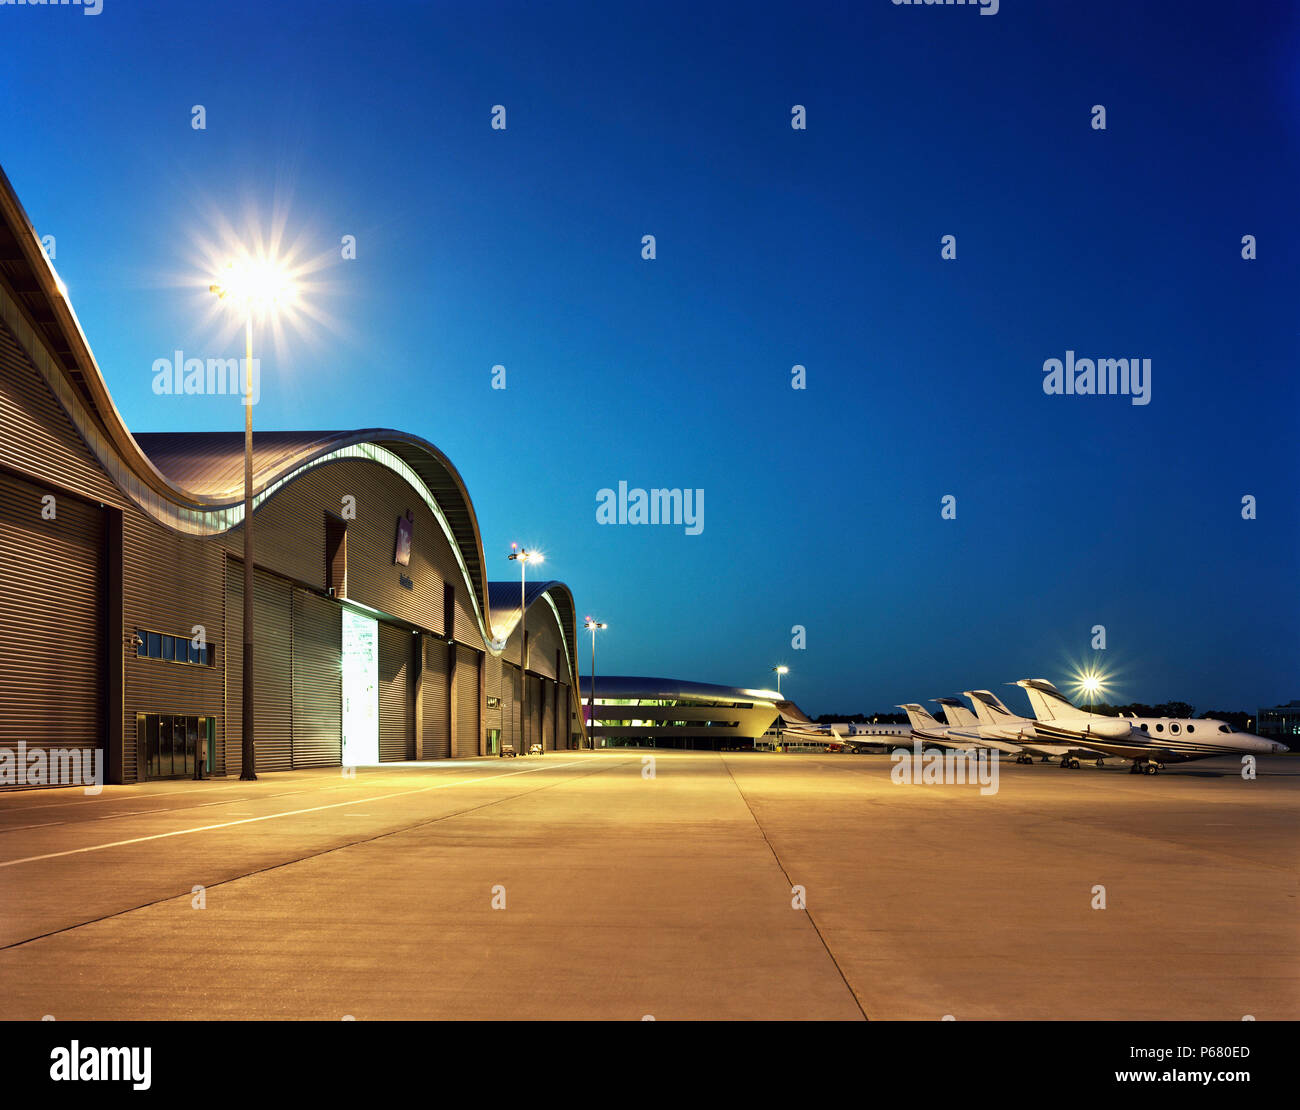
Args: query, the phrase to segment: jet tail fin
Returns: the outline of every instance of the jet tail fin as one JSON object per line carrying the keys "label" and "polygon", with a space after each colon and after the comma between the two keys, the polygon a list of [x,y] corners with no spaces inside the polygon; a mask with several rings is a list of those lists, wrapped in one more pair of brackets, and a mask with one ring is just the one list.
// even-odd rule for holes
{"label": "jet tail fin", "polygon": [[954,697],[932,699],[938,704],[942,706],[944,715],[949,725],[957,727],[974,725],[978,723],[976,715],[959,699]]}
{"label": "jet tail fin", "polygon": [[1077,717],[1083,715],[1050,681],[1043,679],[1019,679],[1016,684],[1025,689],[1037,720],[1050,721],[1062,718]]}
{"label": "jet tail fin", "polygon": [[975,714],[981,723],[990,724],[1001,723],[1014,716],[996,695],[987,690],[964,691],[964,696],[971,701]]}
{"label": "jet tail fin", "polygon": [[918,703],[907,703],[897,706],[906,712],[912,729],[932,729],[942,727],[936,719]]}

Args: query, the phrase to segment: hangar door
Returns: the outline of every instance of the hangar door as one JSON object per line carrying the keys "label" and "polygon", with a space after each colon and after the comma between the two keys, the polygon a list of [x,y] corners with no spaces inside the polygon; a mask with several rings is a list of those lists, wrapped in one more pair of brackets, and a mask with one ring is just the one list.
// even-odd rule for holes
{"label": "hangar door", "polygon": [[[256,772],[291,769],[292,761],[292,693],[291,666],[293,635],[292,589],[288,582],[255,569],[253,598],[255,691],[254,712],[254,751]],[[242,766],[243,567],[240,561],[228,557],[226,568],[226,595],[225,658],[227,699],[226,740],[228,773],[237,774]]]}
{"label": "hangar door", "polygon": [[422,689],[423,706],[422,713],[423,740],[422,755],[423,759],[444,759],[450,757],[451,751],[449,664],[451,649],[445,641],[426,635],[424,670]]}
{"label": "hangar door", "polygon": [[413,699],[411,676],[414,637],[403,629],[381,621],[379,627],[379,756],[381,761],[400,761],[414,758]]}
{"label": "hangar door", "polygon": [[475,757],[479,755],[479,669],[478,654],[469,648],[457,644],[455,680],[457,698],[454,745],[456,757]]}
{"label": "hangar door", "polygon": [[532,744],[540,744],[542,740],[541,723],[543,719],[543,683],[540,677],[528,675],[527,731],[523,751],[527,752]]}
{"label": "hangar door", "polygon": [[543,707],[543,746],[545,750],[556,750],[556,729],[557,683],[546,679],[543,684],[545,692],[545,703]]}
{"label": "hangar door", "polygon": [[339,766],[342,760],[341,610],[335,602],[296,588],[293,592],[293,657],[292,678],[293,712],[292,761],[294,767]]}
{"label": "hangar door", "polygon": [[[0,612],[0,744],[13,750],[20,740],[31,746],[91,749],[104,745],[102,659],[123,651],[118,636],[106,637],[102,612],[104,597],[104,511],[74,498],[0,473],[0,578],[5,592]],[[51,506],[55,519],[45,519]]]}

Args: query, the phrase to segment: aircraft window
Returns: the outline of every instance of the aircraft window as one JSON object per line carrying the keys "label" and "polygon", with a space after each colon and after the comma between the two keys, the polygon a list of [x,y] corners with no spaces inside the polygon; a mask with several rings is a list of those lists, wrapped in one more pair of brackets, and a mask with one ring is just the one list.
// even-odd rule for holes
{"label": "aircraft window", "polygon": [[1227,733],[1232,730],[1225,724],[1221,724],[1217,730],[1221,733]]}
{"label": "aircraft window", "polygon": [[1157,723],[1156,728],[1156,732],[1163,732],[1164,727],[1162,723]]}
{"label": "aircraft window", "polygon": [[1144,722],[1140,726],[1141,730],[1145,732],[1150,730],[1148,724]]}
{"label": "aircraft window", "polygon": [[1170,728],[1171,733],[1178,733],[1180,730],[1180,726],[1176,723],[1171,723]]}
{"label": "aircraft window", "polygon": [[1194,732],[1194,726],[1190,724],[1186,726],[1186,730],[1189,734]]}

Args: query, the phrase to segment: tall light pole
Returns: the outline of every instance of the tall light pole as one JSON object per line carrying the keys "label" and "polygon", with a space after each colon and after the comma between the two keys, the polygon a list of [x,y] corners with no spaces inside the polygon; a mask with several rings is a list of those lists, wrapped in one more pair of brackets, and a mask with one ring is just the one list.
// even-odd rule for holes
{"label": "tall light pole", "polygon": [[592,750],[596,748],[594,728],[596,659],[596,632],[608,628],[607,624],[603,622],[596,622],[588,615],[585,619],[584,628],[591,632],[592,647],[591,656],[591,691],[589,707],[589,734]]}
{"label": "tall light pole", "polygon": [[785,665],[779,665],[771,668],[771,669],[777,676],[777,693],[780,694],[781,690],[781,677],[784,675],[789,673],[789,668]]}
{"label": "tall light pole", "polygon": [[221,300],[227,300],[244,310],[246,343],[244,408],[245,412],[243,607],[243,671],[241,780],[255,781],[254,694],[253,571],[252,406],[254,402],[252,339],[253,313],[256,308],[268,309],[292,297],[293,287],[288,275],[273,263],[249,260],[229,264],[221,282],[213,282],[208,289]]}
{"label": "tall light pole", "polygon": [[527,696],[526,653],[526,627],[525,583],[526,567],[528,562],[542,563],[543,557],[540,553],[518,548],[517,544],[512,542],[510,560],[519,562],[521,572],[520,653],[521,690],[520,695],[520,747],[523,748],[526,740],[525,733],[525,715]]}

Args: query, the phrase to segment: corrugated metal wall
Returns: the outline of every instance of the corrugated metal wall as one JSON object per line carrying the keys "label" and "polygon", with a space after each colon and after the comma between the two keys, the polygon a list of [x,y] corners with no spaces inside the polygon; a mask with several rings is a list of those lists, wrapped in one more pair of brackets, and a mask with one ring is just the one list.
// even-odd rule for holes
{"label": "corrugated metal wall", "polygon": [[301,589],[293,590],[293,734],[292,761],[294,767],[336,766],[341,763],[342,746],[341,723],[341,612],[337,604]]}
{"label": "corrugated metal wall", "polygon": [[528,724],[524,748],[526,752],[534,743],[541,743],[541,723],[543,718],[542,691],[542,679],[530,674],[528,678],[528,693],[527,714]]}
{"label": "corrugated metal wall", "polygon": [[450,704],[450,647],[443,640],[430,636],[425,636],[425,668],[422,691],[423,703],[423,755],[424,759],[449,758],[451,753]]}
{"label": "corrugated metal wall", "polygon": [[406,630],[381,621],[379,625],[379,705],[380,721],[379,754],[381,761],[396,761],[414,759],[412,670],[413,636]]}
{"label": "corrugated metal wall", "polygon": [[[259,570],[254,575],[255,747],[255,772],[290,769],[292,762],[292,601],[290,583]],[[227,561],[226,586],[225,643],[234,647],[224,653],[227,691],[226,761],[229,772],[238,774],[242,767],[242,734],[243,576],[242,563],[232,559]]]}
{"label": "corrugated metal wall", "polygon": [[478,653],[465,646],[457,645],[455,678],[457,699],[454,744],[454,752],[457,757],[473,757],[479,755],[479,692]]}
{"label": "corrugated metal wall", "polygon": [[557,724],[557,748],[562,750],[568,748],[571,728],[570,715],[573,710],[571,688],[565,683],[558,683]]}
{"label": "corrugated metal wall", "polygon": [[548,680],[544,685],[546,701],[544,706],[543,727],[543,745],[546,750],[555,750],[556,727],[557,684]]}
{"label": "corrugated metal wall", "polygon": [[137,658],[134,649],[128,646],[124,669],[124,781],[143,779],[145,770],[136,753],[136,714],[142,713],[201,715],[216,718],[214,774],[224,773],[225,730],[224,671],[226,656],[233,649],[237,656],[242,654],[242,638],[230,642],[224,634],[226,558],[217,546],[177,534],[129,510],[123,518],[123,607],[124,639],[133,636],[137,628],[173,635],[193,636],[195,627],[202,626],[206,640],[215,648],[215,667],[180,666],[153,659]]}
{"label": "corrugated metal wall", "polygon": [[519,712],[519,667],[503,661],[501,674],[502,684],[502,716],[503,744],[513,744],[518,752],[520,743]]}
{"label": "corrugated metal wall", "polygon": [[[104,640],[104,510],[63,493],[37,486],[0,471],[0,578],[5,592],[0,612],[0,742],[11,749],[24,740],[29,747],[91,749],[103,744],[104,694],[101,651]],[[46,504],[51,504],[55,519],[42,519]],[[45,496],[55,497],[53,503],[43,503]]]}

